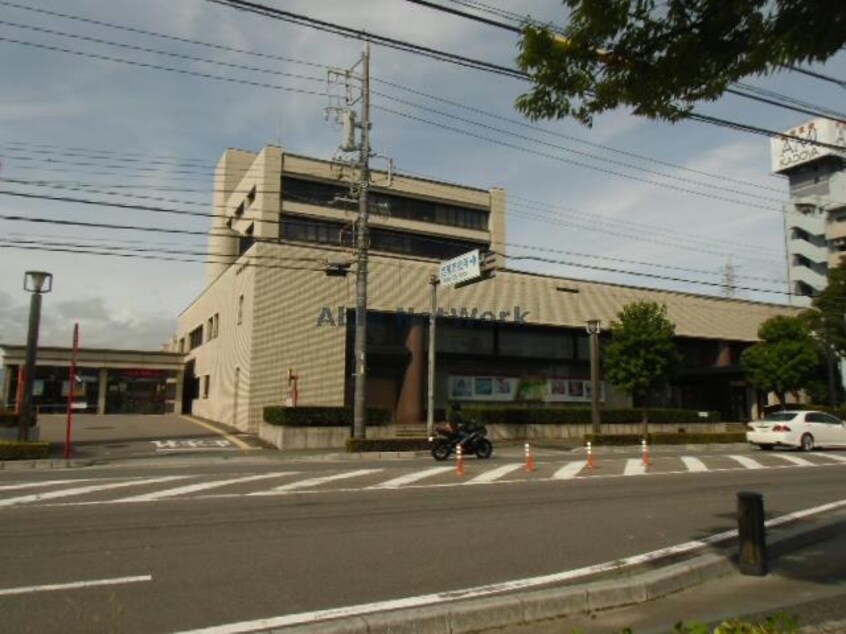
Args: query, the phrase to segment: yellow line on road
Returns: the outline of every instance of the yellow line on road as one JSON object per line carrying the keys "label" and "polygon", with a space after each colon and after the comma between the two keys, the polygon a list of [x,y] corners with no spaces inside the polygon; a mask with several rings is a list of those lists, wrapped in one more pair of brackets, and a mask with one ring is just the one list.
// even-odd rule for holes
{"label": "yellow line on road", "polygon": [[234,436],[206,422],[198,420],[194,418],[182,415],[181,418],[194,423],[222,436],[238,447],[243,450],[253,450],[257,448],[251,446]]}

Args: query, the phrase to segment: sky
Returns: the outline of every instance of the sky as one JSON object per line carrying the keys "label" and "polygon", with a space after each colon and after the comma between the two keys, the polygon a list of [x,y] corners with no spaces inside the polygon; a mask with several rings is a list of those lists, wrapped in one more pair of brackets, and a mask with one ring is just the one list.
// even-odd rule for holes
{"label": "sky", "polygon": [[[157,349],[174,335],[177,315],[203,290],[205,275],[201,256],[210,219],[22,197],[21,193],[211,212],[213,165],[228,146],[256,151],[266,144],[280,144],[287,152],[330,159],[340,143],[340,130],[325,118],[328,67],[347,68],[360,59],[362,42],[238,11],[203,0],[0,0],[0,216],[168,228],[175,233],[156,233],[0,219],[0,343],[24,344],[30,295],[22,288],[26,270],[52,271],[54,290],[43,298],[40,344],[70,345],[74,320],[80,323],[82,346]],[[504,187],[508,197],[507,249],[510,267],[583,279],[718,295],[725,265],[731,261],[740,298],[786,304],[782,202],[788,196],[785,178],[771,174],[768,138],[694,122],[655,123],[619,110],[598,117],[591,129],[572,121],[528,123],[512,106],[528,86],[526,82],[373,45],[373,150],[393,160],[396,171],[483,188]],[[506,66],[516,65],[517,35],[401,0],[265,0],[274,7]],[[776,130],[787,130],[811,116],[729,96],[697,107],[698,112]],[[787,71],[746,82],[835,110],[843,104],[843,88]],[[567,16],[559,0],[486,0],[486,4],[561,25]],[[846,52],[812,69],[846,79]],[[519,260],[519,256],[542,255],[568,264]]]}

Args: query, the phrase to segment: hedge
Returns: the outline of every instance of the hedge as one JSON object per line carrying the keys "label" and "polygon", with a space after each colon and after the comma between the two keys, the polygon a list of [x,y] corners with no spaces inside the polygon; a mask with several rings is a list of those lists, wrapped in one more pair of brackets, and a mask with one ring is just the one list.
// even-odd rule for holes
{"label": "hedge", "polygon": [[346,450],[349,452],[385,452],[408,451],[424,451],[429,450],[431,446],[427,438],[392,438],[366,439],[348,438],[346,441]]}
{"label": "hedge", "polygon": [[[344,427],[353,425],[353,409],[341,407],[295,407],[269,406],[264,408],[263,417],[266,423],[279,426],[306,427]],[[367,424],[377,426],[390,424],[391,411],[383,408],[368,408],[366,414]]]}
{"label": "hedge", "polygon": [[24,460],[47,459],[50,455],[50,442],[28,442],[6,441],[0,441],[0,460]]}
{"label": "hedge", "polygon": [[[14,428],[18,426],[19,414],[15,412],[3,410],[0,410],[0,427]],[[31,417],[30,426],[34,426],[37,422],[37,417],[34,411]]]}
{"label": "hedge", "polygon": [[[746,443],[746,432],[723,432],[721,433],[656,433],[647,435],[647,442],[651,445],[710,444],[715,443]],[[641,445],[643,438],[641,434],[603,434],[599,435],[587,434],[583,437],[586,442],[590,441],[594,446],[608,446]]]}
{"label": "hedge", "polygon": [[[464,418],[484,424],[591,424],[591,409],[587,407],[536,407],[514,406],[466,406],[461,409]],[[707,417],[700,417],[700,412],[696,410],[668,409],[649,409],[648,413],[649,423],[684,423],[688,424],[720,422],[720,413],[715,411],[707,412]],[[601,409],[601,423],[618,424],[627,424],[640,423],[642,419],[642,411],[638,409]]]}

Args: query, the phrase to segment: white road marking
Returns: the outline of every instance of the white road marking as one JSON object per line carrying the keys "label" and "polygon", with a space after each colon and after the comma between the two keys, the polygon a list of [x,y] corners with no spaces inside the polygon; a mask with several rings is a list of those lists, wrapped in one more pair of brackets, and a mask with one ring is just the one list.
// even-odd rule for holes
{"label": "white road marking", "polygon": [[[679,554],[694,551],[715,543],[726,541],[736,537],[737,529],[730,529],[699,540],[694,540],[629,557],[562,572],[458,590],[378,602],[322,610],[228,624],[181,632],[176,634],[236,634],[308,623],[314,624],[332,619],[340,619],[386,611],[421,607],[452,601],[484,597],[576,579],[599,573],[618,570]],[[846,507],[846,499],[786,515],[764,522],[767,527],[777,526],[798,519]]]}
{"label": "white road marking", "polygon": [[166,476],[164,477],[118,482],[113,482],[108,484],[94,485],[69,489],[29,495],[0,500],[0,508],[64,497],[79,495],[122,487],[152,484],[187,478],[191,476]]}
{"label": "white road marking", "polygon": [[699,472],[708,471],[708,467],[699,459],[694,457],[686,456],[682,456],[681,460],[687,469],[691,472]]}
{"label": "white road marking", "polygon": [[435,467],[415,472],[389,480],[379,484],[365,488],[372,489],[391,489],[400,487],[433,476],[455,470],[453,466],[443,466],[441,467]]}
{"label": "white road marking", "polygon": [[781,458],[796,465],[801,466],[814,466],[814,463],[804,458],[787,454],[779,453],[771,453],[775,457]]}
{"label": "white road marking", "polygon": [[144,502],[157,500],[206,490],[243,482],[247,482],[295,474],[299,472],[290,471],[292,472],[279,472],[207,482],[190,485],[134,496],[113,500],[114,503],[127,502]]}
{"label": "white road marking", "polygon": [[249,496],[272,495],[298,489],[318,486],[330,482],[379,472],[383,469],[363,469],[334,475],[308,479],[295,482],[284,485],[265,491],[250,493]]}
{"label": "white road marking", "polygon": [[152,575],[140,575],[142,576],[123,577],[107,579],[73,582],[65,583],[2,589],[0,589],[0,596],[5,596],[25,594],[40,592],[75,589],[102,586],[123,584],[152,581]]}
{"label": "white road marking", "polygon": [[839,455],[827,453],[820,453],[819,455],[823,456],[830,459],[840,462],[845,462],[846,464],[846,455]]}
{"label": "white road marking", "polygon": [[575,462],[571,462],[560,468],[553,474],[552,479],[557,480],[575,478],[586,466],[586,461],[577,461]]}
{"label": "white road marking", "polygon": [[646,473],[646,467],[643,463],[642,459],[628,459],[625,467],[623,475],[625,476],[642,475]]}
{"label": "white road marking", "polygon": [[0,491],[40,487],[47,486],[89,481],[92,479],[86,478],[84,479],[74,479],[56,480],[36,482],[19,483],[10,485],[4,485],[0,486]]}
{"label": "white road marking", "polygon": [[489,483],[500,479],[506,475],[523,467],[523,463],[518,463],[514,464],[504,465],[481,474],[470,480],[466,483]]}
{"label": "white road marking", "polygon": [[765,466],[753,459],[745,456],[735,455],[727,456],[734,460],[744,467],[748,469],[762,469],[766,468]]}

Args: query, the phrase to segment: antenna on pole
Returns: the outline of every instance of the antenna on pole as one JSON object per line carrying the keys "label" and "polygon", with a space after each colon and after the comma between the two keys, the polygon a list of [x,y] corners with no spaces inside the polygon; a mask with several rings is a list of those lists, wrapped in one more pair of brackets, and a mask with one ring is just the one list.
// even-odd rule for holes
{"label": "antenna on pole", "polygon": [[731,298],[735,297],[737,290],[736,269],[731,255],[727,255],[726,263],[723,269],[722,291],[723,297]]}

